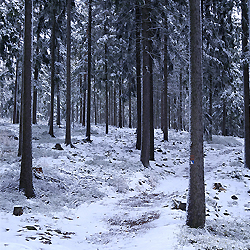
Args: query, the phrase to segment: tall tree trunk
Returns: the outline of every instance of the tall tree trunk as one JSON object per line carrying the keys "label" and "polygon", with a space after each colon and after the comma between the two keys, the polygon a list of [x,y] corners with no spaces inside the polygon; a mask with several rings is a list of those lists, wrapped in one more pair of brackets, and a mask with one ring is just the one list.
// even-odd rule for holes
{"label": "tall tree trunk", "polygon": [[31,96],[32,82],[31,78],[32,70],[31,71],[32,63],[31,51],[32,45],[32,0],[25,0],[25,23],[24,46],[24,70],[23,74],[24,79],[23,90],[23,100],[26,100],[23,104],[23,117],[22,121],[23,125],[23,132],[22,153],[21,168],[19,188],[22,191],[24,191],[26,197],[30,198],[35,196],[33,185],[32,174],[32,138],[31,115],[31,101],[32,97]]}
{"label": "tall tree trunk", "polygon": [[52,137],[56,137],[54,135],[53,123],[54,117],[54,100],[55,82],[55,32],[56,28],[55,13],[55,9],[53,9],[52,23],[51,42],[51,92],[50,113],[50,124],[49,133]]}
{"label": "tall tree trunk", "polygon": [[142,8],[142,26],[143,48],[143,101],[142,134],[142,139],[141,156],[141,160],[144,167],[149,167],[150,151],[150,117],[151,106],[150,108],[151,100],[151,94],[150,96],[151,88],[151,83],[150,60],[150,40],[149,42],[150,37],[149,33],[150,27],[150,11],[149,7],[150,1],[146,0],[145,4]]}
{"label": "tall tree trunk", "polygon": [[130,84],[131,79],[129,79],[129,88],[128,86],[129,90],[128,96],[129,98],[129,128],[132,128],[132,113],[131,98],[131,82]]}
{"label": "tall tree trunk", "polygon": [[83,121],[83,88],[82,79],[82,75],[80,75],[79,78],[80,92],[80,122],[82,125]]}
{"label": "tall tree trunk", "polygon": [[122,76],[119,84],[119,128],[122,128],[122,85],[123,81]]}
{"label": "tall tree trunk", "polygon": [[205,196],[204,173],[203,144],[203,128],[202,105],[202,31],[201,8],[201,0],[189,0],[190,8],[190,89],[191,101],[190,105],[191,113],[190,127],[191,131],[190,158],[190,174],[187,213],[187,220],[186,222],[189,227],[196,228],[203,228],[205,225]]}
{"label": "tall tree trunk", "polygon": [[226,125],[226,120],[227,114],[226,116],[227,112],[226,107],[226,102],[223,98],[222,103],[223,101],[222,108],[223,106],[222,115],[222,134],[223,136],[227,136]]}
{"label": "tall tree trunk", "polygon": [[18,123],[17,120],[18,122],[17,115],[17,100],[18,84],[18,67],[19,61],[17,56],[16,59],[16,75],[15,82],[14,97],[14,103],[13,118],[13,124],[17,124]]}
{"label": "tall tree trunk", "polygon": [[114,84],[114,104],[113,102],[114,106],[113,108],[114,110],[114,119],[113,117],[114,121],[114,126],[117,126],[117,110],[116,95],[116,84]]}
{"label": "tall tree trunk", "polygon": [[248,8],[250,8],[247,4],[247,1],[250,6],[250,1],[244,0],[241,1],[242,15],[242,30],[243,34],[242,39],[242,43],[243,59],[244,57],[243,64],[243,73],[244,95],[244,131],[245,136],[244,145],[244,155],[245,167],[249,168],[250,170],[250,124],[249,111],[250,113],[249,104],[249,66],[246,58],[247,58],[248,49],[249,29],[248,31],[249,25]]}
{"label": "tall tree trunk", "polygon": [[57,124],[60,128],[61,123],[61,119],[60,114],[61,113],[60,110],[60,85],[58,82],[57,87]]}
{"label": "tall tree trunk", "polygon": [[[105,119],[106,127],[106,134],[108,134],[108,130],[109,118],[109,102],[108,93],[109,95],[108,87],[107,70],[107,45],[105,42],[105,89],[106,105]],[[105,29],[106,31],[106,28]]]}
{"label": "tall tree trunk", "polygon": [[136,149],[140,150],[141,148],[141,37],[140,33],[141,27],[141,15],[140,10],[139,1],[137,1],[136,8],[136,72],[137,92],[137,132]]}
{"label": "tall tree trunk", "polygon": [[85,125],[86,121],[86,90],[84,90],[83,97],[83,109],[82,113],[83,111],[83,116],[82,125],[85,126],[86,124]]}
{"label": "tall tree trunk", "polygon": [[182,72],[180,72],[180,76],[179,87],[179,110],[178,114],[179,112],[178,116],[179,122],[178,121],[179,125],[179,129],[182,130],[183,130],[183,126],[182,111],[182,91],[183,93],[182,86]]}
{"label": "tall tree trunk", "polygon": [[68,145],[72,145],[71,140],[71,75],[70,77],[71,69],[70,65],[71,59],[70,61],[71,51],[71,0],[67,0],[67,81],[66,100],[66,129],[65,144]]}
{"label": "tall tree trunk", "polygon": [[22,156],[22,152],[23,146],[22,147],[23,139],[23,107],[24,99],[23,101],[24,96],[23,92],[24,88],[24,66],[23,64],[22,74],[22,78],[21,95],[20,111],[20,115],[19,130],[19,142],[18,155],[19,157]]}
{"label": "tall tree trunk", "polygon": [[91,62],[92,58],[91,53],[91,34],[92,16],[92,0],[89,0],[89,4],[88,29],[88,88],[87,105],[87,119],[86,136],[88,141],[90,141],[90,137],[91,133],[90,128],[90,122],[91,104]]}
{"label": "tall tree trunk", "polygon": [[95,125],[97,125],[97,96],[95,95],[97,95],[96,91],[96,87],[94,87],[94,105],[95,119]]}
{"label": "tall tree trunk", "polygon": [[[61,114],[60,116],[61,112],[60,97],[60,80],[58,80],[57,83],[56,87],[57,89],[57,94],[56,92],[57,98],[57,124],[60,128],[61,122]],[[57,55],[57,59],[60,63],[60,46],[58,46]],[[59,70],[57,73],[58,74],[60,74]]]}
{"label": "tall tree trunk", "polygon": [[149,159],[153,161],[154,159],[154,113],[153,96],[154,91],[153,90],[153,67],[152,48],[152,32],[150,28],[149,33],[149,48],[148,46],[149,51],[148,52],[150,56],[149,57],[149,64],[150,82],[150,120],[149,118],[150,126],[150,157]]}
{"label": "tall tree trunk", "polygon": [[165,26],[166,32],[164,35],[164,80],[163,99],[163,137],[164,141],[168,141],[168,131],[169,123],[168,118],[169,120],[168,113],[168,108],[169,110],[168,103],[168,32],[167,17],[165,17]]}

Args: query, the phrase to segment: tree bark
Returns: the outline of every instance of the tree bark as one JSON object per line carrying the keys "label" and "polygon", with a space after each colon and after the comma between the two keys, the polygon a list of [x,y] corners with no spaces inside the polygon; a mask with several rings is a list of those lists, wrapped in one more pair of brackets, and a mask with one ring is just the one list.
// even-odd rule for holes
{"label": "tree bark", "polygon": [[[106,110],[105,114],[106,120],[105,118],[106,128],[106,134],[108,134],[108,130],[109,118],[109,102],[108,93],[109,95],[108,86],[107,69],[107,45],[105,42],[105,90],[106,104],[106,108],[105,106]],[[105,29],[106,31],[106,28]]]}
{"label": "tree bark", "polygon": [[87,106],[87,119],[86,134],[87,140],[90,141],[91,132],[90,129],[91,129],[90,122],[91,104],[91,62],[92,58],[91,51],[91,34],[92,16],[92,0],[89,0],[88,26],[88,87]]}
{"label": "tree bark", "polygon": [[15,82],[14,97],[14,103],[13,118],[13,124],[17,124],[18,123],[17,120],[18,122],[17,115],[17,100],[18,84],[18,67],[19,61],[17,56],[16,59],[16,75]]}
{"label": "tree bark", "polygon": [[55,27],[56,23],[55,18],[55,9],[53,9],[52,22],[51,42],[51,93],[50,112],[50,124],[49,133],[52,137],[56,137],[54,135],[53,123],[54,117],[54,101],[55,83]]}
{"label": "tree bark", "polygon": [[22,118],[23,127],[22,132],[23,130],[22,154],[20,178],[19,189],[24,192],[27,198],[31,198],[35,196],[33,185],[32,174],[32,138],[31,115],[31,102],[32,98],[31,96],[32,82],[31,78],[32,70],[31,71],[32,63],[32,29],[32,0],[25,0],[25,23],[24,46],[24,70],[23,75],[24,79],[23,88],[23,100],[26,100],[23,104],[23,120]]}
{"label": "tree bark", "polygon": [[114,104],[113,102],[114,106],[113,108],[114,112],[114,119],[113,117],[114,121],[114,126],[117,126],[117,110],[116,95],[116,84],[114,84]]}
{"label": "tree bark", "polygon": [[141,36],[140,32],[141,28],[141,17],[139,1],[137,1],[136,8],[136,72],[137,92],[137,134],[136,149],[140,150],[141,148]]}
{"label": "tree bark", "polygon": [[68,145],[72,145],[71,142],[71,77],[70,75],[71,71],[71,67],[70,62],[71,62],[70,58],[71,54],[71,0],[67,0],[67,81],[66,100],[66,129],[65,144]]}
{"label": "tree bark", "polygon": [[122,128],[123,124],[122,126],[122,83],[123,81],[122,76],[119,84],[119,128]]}
{"label": "tree bark", "polygon": [[166,31],[164,35],[164,81],[163,100],[163,139],[164,141],[168,141],[168,126],[169,128],[168,115],[168,30],[167,19],[167,15],[165,18],[165,27]]}
{"label": "tree bark", "polygon": [[142,131],[142,140],[141,157],[141,161],[144,166],[145,167],[149,167],[150,151],[150,114],[151,106],[150,108],[151,98],[151,94],[150,96],[151,88],[151,83],[150,60],[150,43],[149,39],[150,21],[149,14],[150,16],[150,11],[149,7],[150,1],[145,1],[145,5],[142,8],[142,21],[143,53],[143,96]]}
{"label": "tree bark", "polygon": [[203,228],[205,225],[205,196],[204,173],[203,144],[203,128],[202,105],[202,31],[201,8],[201,0],[189,0],[190,8],[190,96],[191,104],[190,109],[191,109],[190,132],[191,136],[190,155],[190,171],[189,190],[187,208],[187,220],[186,222],[189,227],[196,228]]}
{"label": "tree bark", "polygon": [[244,141],[244,149],[245,147],[244,154],[244,158],[245,167],[249,168],[250,170],[250,121],[249,114],[250,110],[249,105],[249,67],[246,57],[247,59],[248,48],[249,30],[249,19],[248,14],[249,6],[246,4],[250,2],[250,1],[244,0],[241,1],[242,15],[242,40],[243,62],[243,74],[244,96],[244,132],[245,136]]}
{"label": "tree bark", "polygon": [[178,121],[179,125],[179,130],[183,131],[181,130],[183,130],[183,126],[182,111],[182,91],[183,93],[182,88],[182,74],[180,71],[180,75],[179,88],[179,110],[178,114],[179,112],[178,116],[179,122]]}

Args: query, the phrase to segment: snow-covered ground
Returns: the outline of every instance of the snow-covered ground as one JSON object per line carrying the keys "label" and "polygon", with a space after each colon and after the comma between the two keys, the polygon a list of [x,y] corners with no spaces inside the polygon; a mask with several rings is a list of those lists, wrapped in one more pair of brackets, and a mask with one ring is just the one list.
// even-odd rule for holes
{"label": "snow-covered ground", "polygon": [[[140,250],[187,249],[250,249],[250,171],[244,168],[243,159],[243,140],[239,138],[215,136],[212,143],[204,145],[205,161],[206,205],[207,212],[205,229],[191,229],[185,226],[186,212],[178,208],[178,203],[186,203],[189,169],[189,134],[185,132],[176,132],[171,130],[169,134],[169,142],[162,142],[162,134],[161,130],[155,130],[155,161],[151,161],[151,169],[145,169],[140,162],[140,151],[135,149],[136,136],[135,129],[109,127],[110,134],[105,135],[105,126],[92,126],[91,143],[85,142],[85,129],[77,124],[72,130],[72,142],[76,148],[66,147],[64,143],[65,128],[55,128],[56,138],[51,138],[48,134],[48,126],[41,124],[33,126],[33,151],[34,183],[36,198],[27,200],[23,194],[18,191],[20,168],[20,160],[17,156],[18,142],[18,125],[14,125],[5,120],[0,120],[0,205],[0,249],[13,250],[44,250],[51,249],[59,250],[136,249]],[[13,216],[13,210],[16,205],[25,208],[22,216]],[[64,150],[53,149],[56,143],[60,143]],[[214,188],[215,182],[219,184]]]}

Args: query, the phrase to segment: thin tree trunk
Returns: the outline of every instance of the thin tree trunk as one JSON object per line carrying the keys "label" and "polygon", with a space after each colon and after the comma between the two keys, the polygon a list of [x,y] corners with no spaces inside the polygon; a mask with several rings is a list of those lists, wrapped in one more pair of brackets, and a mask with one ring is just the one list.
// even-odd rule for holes
{"label": "thin tree trunk", "polygon": [[80,92],[80,122],[82,125],[83,121],[83,96],[82,98],[83,92],[82,77],[82,75],[80,75],[79,78]]}
{"label": "thin tree trunk", "polygon": [[179,113],[178,111],[179,115],[179,123],[178,121],[179,125],[179,129],[182,130],[183,130],[183,125],[182,112],[183,114],[182,109],[182,71],[180,74],[179,90]]}
{"label": "thin tree trunk", "polygon": [[90,122],[91,104],[91,59],[92,61],[91,52],[91,34],[92,16],[92,0],[89,0],[89,4],[88,29],[88,88],[87,105],[87,119],[86,136],[88,141],[90,141],[90,137],[91,133],[90,128]]}
{"label": "thin tree trunk", "polygon": [[130,78],[129,80],[129,91],[128,96],[129,94],[128,98],[129,96],[129,128],[132,128],[132,113],[131,98],[131,87]]}
{"label": "thin tree trunk", "polygon": [[114,126],[117,126],[117,110],[116,95],[116,84],[114,84],[114,108],[113,106],[114,112],[114,119],[113,117],[114,121]]}
{"label": "thin tree trunk", "polygon": [[122,128],[122,83],[123,81],[121,76],[121,80],[119,84],[119,128]]}
{"label": "thin tree trunk", "polygon": [[60,128],[61,123],[60,112],[61,114],[60,109],[60,85],[58,82],[57,87],[57,124]]}
{"label": "thin tree trunk", "polygon": [[72,145],[71,140],[71,79],[70,75],[71,71],[70,63],[71,49],[71,0],[67,0],[67,81],[66,100],[66,129],[65,144],[68,145]]}
{"label": "thin tree trunk", "polygon": [[23,132],[22,153],[21,168],[19,188],[22,191],[24,191],[26,197],[30,198],[35,196],[33,185],[32,174],[32,138],[31,115],[31,101],[32,97],[31,96],[32,82],[31,78],[32,70],[31,71],[32,63],[31,51],[32,47],[32,0],[25,0],[25,23],[24,46],[24,70],[23,74],[24,79],[23,90],[23,100],[26,100],[23,104],[23,117],[22,121],[23,125]]}
{"label": "thin tree trunk", "polygon": [[213,104],[212,106],[213,102],[212,104],[213,100],[213,88],[212,75],[210,78],[210,82],[209,97],[209,140],[212,141],[212,136],[213,120]]}
{"label": "thin tree trunk", "polygon": [[[170,119],[168,115],[168,108],[169,110],[168,103],[168,33],[165,33],[164,38],[164,80],[163,99],[163,137],[164,141],[168,141],[168,133],[169,123],[168,119]],[[167,16],[165,22],[165,27],[168,32],[167,20]]]}
{"label": "thin tree trunk", "polygon": [[137,132],[136,149],[140,150],[141,148],[141,39],[140,35],[141,23],[141,15],[140,10],[139,1],[137,1],[136,10],[136,72],[137,92]]}
{"label": "thin tree trunk", "polygon": [[222,108],[223,106],[222,119],[222,135],[225,136],[227,135],[226,128],[226,112],[227,114],[226,109],[226,103],[224,99],[222,101],[223,103]]}
{"label": "thin tree trunk", "polygon": [[16,61],[17,59],[16,66],[16,75],[15,82],[14,97],[14,103],[13,118],[13,124],[17,124],[18,123],[17,120],[18,120],[17,117],[17,99],[18,83],[18,67],[19,61],[17,56]]}
{"label": "thin tree trunk", "polygon": [[23,67],[22,74],[22,78],[21,95],[20,112],[19,130],[19,142],[18,155],[19,157],[22,156],[22,151],[23,145],[22,147],[23,137],[23,106],[24,100],[23,102],[24,94],[23,96],[24,84],[24,64]]}
{"label": "thin tree trunk", "polygon": [[[105,42],[105,89],[106,105],[106,110],[105,114],[106,120],[105,118],[106,122],[106,134],[108,134],[108,130],[109,118],[109,102],[108,93],[109,95],[108,86],[107,71],[107,45]],[[105,29],[106,31],[106,28]]]}
{"label": "thin tree trunk", "polygon": [[196,228],[203,228],[205,225],[205,196],[204,173],[203,144],[203,127],[202,104],[202,31],[201,8],[201,0],[189,0],[190,8],[190,88],[190,101],[191,99],[190,107],[191,111],[190,130],[191,137],[190,152],[190,174],[187,213],[187,220],[186,222],[189,227]]}
{"label": "thin tree trunk", "polygon": [[50,126],[49,133],[52,137],[56,137],[54,135],[53,123],[54,117],[54,99],[55,81],[55,27],[56,24],[55,19],[55,9],[53,9],[52,24],[51,42],[51,93],[50,114]]}
{"label": "thin tree trunk", "polygon": [[96,94],[97,96],[96,90],[96,86],[94,89],[94,104],[95,118],[95,125],[97,125],[97,98]]}
{"label": "thin tree trunk", "polygon": [[85,126],[86,124],[86,90],[84,90],[83,97],[83,116],[82,125]]}
{"label": "thin tree trunk", "polygon": [[[249,25],[248,8],[250,8],[250,1],[244,0],[241,1],[242,15],[242,31],[243,33],[242,40],[243,62],[243,73],[244,95],[244,132],[245,136],[244,145],[244,153],[245,167],[249,168],[250,170],[250,121],[249,114],[250,110],[249,105],[249,65],[246,58],[247,58],[248,49],[249,29],[248,31]],[[247,6],[247,1],[249,4],[249,6]]]}
{"label": "thin tree trunk", "polygon": [[149,59],[149,64],[150,82],[150,120],[149,118],[150,126],[150,157],[149,159],[153,161],[154,159],[154,113],[153,96],[154,91],[153,90],[153,66],[152,49],[151,30],[149,30],[149,51],[148,53],[150,54]]}

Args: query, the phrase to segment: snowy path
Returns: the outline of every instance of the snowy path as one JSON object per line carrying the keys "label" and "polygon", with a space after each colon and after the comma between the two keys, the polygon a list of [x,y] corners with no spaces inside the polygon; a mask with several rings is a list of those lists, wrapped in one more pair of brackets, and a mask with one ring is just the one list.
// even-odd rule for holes
{"label": "snowy path", "polygon": [[[111,127],[109,135],[104,135],[104,126],[92,126],[92,143],[84,143],[85,132],[78,124],[72,131],[72,141],[77,148],[66,147],[63,143],[65,130],[56,128],[55,132],[56,138],[52,138],[47,134],[48,127],[40,124],[33,127],[33,168],[42,168],[42,174],[35,170],[34,185],[37,197],[27,201],[24,196],[18,192],[18,185],[20,162],[16,155],[18,144],[18,126],[2,121],[0,125],[0,173],[1,177],[0,244],[0,249],[91,249],[235,249],[250,249],[250,197],[248,192],[250,188],[250,171],[243,168],[242,140],[238,138],[215,136],[212,144],[205,143],[205,170],[207,217],[206,229],[188,229],[185,225],[185,211],[173,208],[174,201],[186,203],[188,183],[189,136],[187,132],[178,132],[170,131],[170,142],[162,142],[162,134],[160,130],[155,131],[155,161],[151,163],[152,169],[144,169],[140,162],[140,151],[135,150],[135,129],[119,129]],[[12,215],[15,204],[24,207],[24,215],[17,217]],[[223,191],[213,189],[215,183],[222,183]],[[64,150],[51,149],[59,142]]]}

